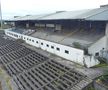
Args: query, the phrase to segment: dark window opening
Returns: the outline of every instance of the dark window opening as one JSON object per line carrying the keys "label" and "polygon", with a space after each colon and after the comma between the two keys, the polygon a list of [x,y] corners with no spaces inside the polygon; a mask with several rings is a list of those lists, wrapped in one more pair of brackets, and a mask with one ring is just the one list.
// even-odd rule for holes
{"label": "dark window opening", "polygon": [[94,56],[99,56],[99,52],[98,52],[94,54],[96,55]]}
{"label": "dark window opening", "polygon": [[38,41],[35,42],[38,43]]}
{"label": "dark window opening", "polygon": [[43,45],[43,43],[40,44]]}
{"label": "dark window opening", "polygon": [[65,50],[65,53],[68,54],[69,54],[69,51]]}
{"label": "dark window opening", "polygon": [[31,39],[28,40],[31,41]]}
{"label": "dark window opening", "polygon": [[59,51],[60,51],[60,48],[55,48]]}
{"label": "dark window opening", "polygon": [[51,46],[52,49],[54,49],[54,46]]}
{"label": "dark window opening", "polygon": [[31,41],[34,42],[34,40]]}
{"label": "dark window opening", "polygon": [[48,43],[46,46],[49,47]]}

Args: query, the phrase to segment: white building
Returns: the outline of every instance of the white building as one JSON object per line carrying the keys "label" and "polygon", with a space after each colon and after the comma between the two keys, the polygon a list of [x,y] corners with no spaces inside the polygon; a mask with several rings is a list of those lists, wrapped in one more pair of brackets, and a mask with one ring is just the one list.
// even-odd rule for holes
{"label": "white building", "polygon": [[[42,15],[28,16],[19,17],[9,20],[7,20],[8,23],[12,23],[15,29],[7,29],[5,30],[5,34],[16,39],[22,39],[27,43],[31,45],[35,46],[42,49],[54,54],[71,61],[78,63],[82,65],[86,65],[87,67],[91,67],[97,64],[99,64],[99,61],[94,57],[97,56],[102,56],[102,51],[105,52],[107,52],[108,50],[108,22],[107,24],[108,18],[108,6],[103,6],[97,9],[76,11],[71,11],[65,12],[67,11],[53,13],[49,14]],[[80,44],[80,49],[76,48],[75,49],[75,45],[76,41],[79,46]],[[105,54],[107,57],[107,53]],[[90,55],[90,56],[88,55],[89,53]]]}

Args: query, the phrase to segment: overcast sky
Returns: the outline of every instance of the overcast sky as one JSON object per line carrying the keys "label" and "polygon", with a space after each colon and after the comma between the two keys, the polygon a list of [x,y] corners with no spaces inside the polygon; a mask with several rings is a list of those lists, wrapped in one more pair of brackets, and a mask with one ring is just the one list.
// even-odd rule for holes
{"label": "overcast sky", "polygon": [[17,15],[19,16],[24,15],[33,15],[46,13],[65,10],[66,11],[79,10],[84,9],[97,8],[101,5],[106,4],[108,4],[108,0],[0,0],[1,2],[2,10],[3,14],[3,18],[10,18]]}

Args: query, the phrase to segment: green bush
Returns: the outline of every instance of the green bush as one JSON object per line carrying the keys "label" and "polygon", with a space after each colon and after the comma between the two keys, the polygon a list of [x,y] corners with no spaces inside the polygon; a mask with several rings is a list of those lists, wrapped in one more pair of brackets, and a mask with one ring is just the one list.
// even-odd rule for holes
{"label": "green bush", "polygon": [[81,46],[79,42],[74,42],[73,44],[74,48],[82,49],[82,44]]}
{"label": "green bush", "polygon": [[73,45],[74,48],[76,48],[84,50],[84,54],[87,55],[88,55],[88,49],[80,44],[79,42],[74,42]]}

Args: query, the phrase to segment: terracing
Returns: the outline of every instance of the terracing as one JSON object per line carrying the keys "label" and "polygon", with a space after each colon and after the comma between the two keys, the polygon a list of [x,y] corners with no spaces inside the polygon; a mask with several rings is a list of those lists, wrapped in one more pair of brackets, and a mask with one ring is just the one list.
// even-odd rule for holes
{"label": "terracing", "polygon": [[[1,49],[0,60],[1,65],[7,72],[12,78],[16,84],[19,90],[80,90],[82,89],[92,82],[92,80],[87,77],[87,76],[80,72],[75,69],[73,69],[54,60],[36,51],[34,51],[20,44],[15,41],[14,41],[1,37],[0,40],[1,44],[2,42],[0,49]],[[8,43],[3,43],[6,42]]]}
{"label": "terracing", "polygon": [[[39,29],[33,30],[36,31],[32,33],[31,31],[31,34],[28,36],[30,36],[38,38],[49,41],[59,43],[64,45],[73,46],[74,41],[75,42],[79,42],[81,45],[89,47],[87,46],[89,46],[93,43],[94,43],[105,35],[105,30],[95,29],[89,29],[87,30],[83,28],[81,29],[77,28],[69,29],[70,30],[66,29],[60,31],[56,31],[52,29],[47,29],[47,28],[45,29],[41,29],[37,30]],[[29,31],[25,29],[26,30],[22,29],[17,29],[13,30],[15,29],[11,30],[18,33],[21,32],[22,35],[23,33],[24,35],[25,31]]]}
{"label": "terracing", "polygon": [[104,36],[104,31],[95,30],[95,29],[90,30],[78,29],[75,29],[71,30],[65,30],[60,32],[56,32],[49,30],[36,30],[36,32],[31,35],[31,36],[43,39],[54,42],[60,43],[65,45],[74,46],[72,45],[75,41],[76,42],[82,43],[80,44],[87,46],[85,45],[89,45],[95,42],[99,39]]}

